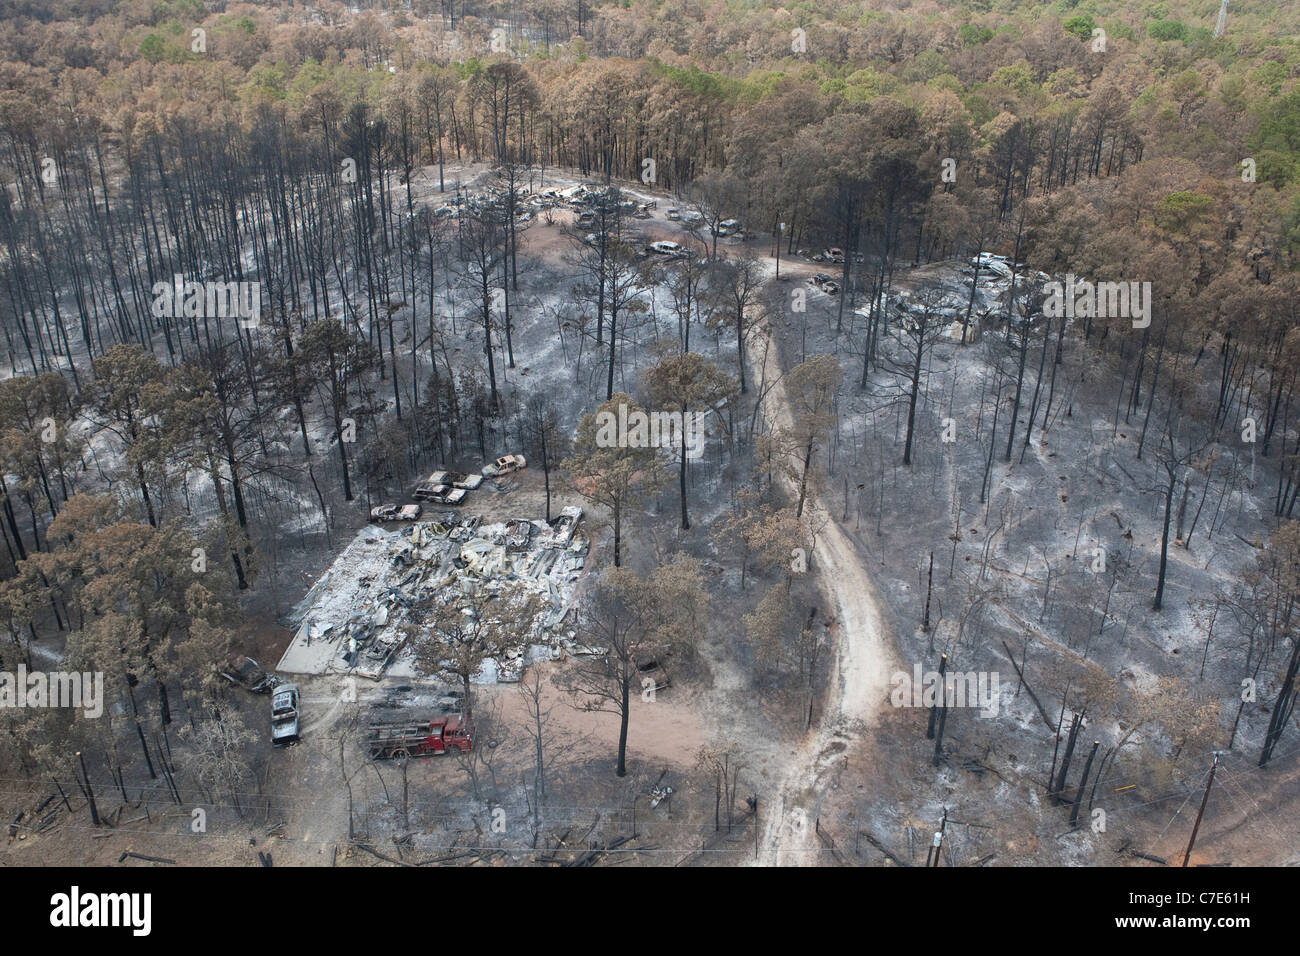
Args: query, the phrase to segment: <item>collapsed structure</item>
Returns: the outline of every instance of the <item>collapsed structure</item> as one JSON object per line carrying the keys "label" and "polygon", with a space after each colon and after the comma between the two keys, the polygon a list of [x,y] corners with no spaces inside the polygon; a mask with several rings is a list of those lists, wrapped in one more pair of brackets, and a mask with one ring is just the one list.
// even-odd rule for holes
{"label": "collapsed structure", "polygon": [[575,585],[584,567],[590,541],[578,529],[583,512],[568,506],[551,522],[519,518],[503,523],[483,524],[479,515],[444,514],[394,533],[371,527],[362,530],[288,615],[297,632],[277,667],[280,672],[308,674],[347,673],[378,680],[384,673],[415,677],[413,644],[433,637],[429,621],[435,609],[468,598],[492,595],[494,614],[514,616],[512,630],[524,639],[495,658],[488,658],[474,680],[481,683],[518,680],[527,662],[564,657],[565,652],[580,652],[571,623]]}

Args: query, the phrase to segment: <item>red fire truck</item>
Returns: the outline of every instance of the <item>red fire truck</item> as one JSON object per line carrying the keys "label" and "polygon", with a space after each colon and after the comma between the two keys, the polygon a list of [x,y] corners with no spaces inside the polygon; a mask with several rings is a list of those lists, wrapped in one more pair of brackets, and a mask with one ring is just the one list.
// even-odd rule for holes
{"label": "red fire truck", "polygon": [[447,753],[453,750],[468,752],[473,747],[474,727],[459,714],[449,714],[416,723],[384,724],[371,726],[368,742],[371,759],[401,759]]}

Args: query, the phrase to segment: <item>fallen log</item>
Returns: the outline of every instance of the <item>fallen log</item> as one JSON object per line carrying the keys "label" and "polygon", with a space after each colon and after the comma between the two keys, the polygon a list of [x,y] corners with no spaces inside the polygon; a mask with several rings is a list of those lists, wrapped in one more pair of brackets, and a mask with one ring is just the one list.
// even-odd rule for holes
{"label": "fallen log", "polygon": [[425,861],[421,861],[413,865],[420,866],[433,865],[445,863],[464,858],[477,856],[476,852],[470,851],[435,858]]}
{"label": "fallen log", "polygon": [[417,865],[392,857],[377,850],[368,844],[360,843],[353,843],[351,845],[363,850],[381,859],[396,865],[409,867]]}
{"label": "fallen log", "polygon": [[123,852],[119,858],[118,862],[121,863],[129,858],[138,859],[143,861],[170,864],[174,864],[177,862],[172,859],[139,854],[128,850]]}
{"label": "fallen log", "polygon": [[624,836],[605,846],[592,848],[581,854],[577,859],[564,863],[563,866],[572,867],[592,866],[602,857],[606,855],[611,851],[619,848],[632,839],[630,836]]}
{"label": "fallen log", "polygon": [[1028,683],[1019,665],[1016,661],[1014,654],[1003,640],[1002,645],[1006,651],[1007,655],[1021,682],[1035,704],[1049,731],[1055,734],[1055,727],[1040,701]]}
{"label": "fallen log", "polygon": [[878,840],[871,833],[864,831],[859,831],[861,835],[874,847],[897,865],[905,867],[912,865],[907,862],[902,860],[890,851]]}
{"label": "fallen log", "polygon": [[1128,852],[1136,857],[1163,865],[1168,865],[1168,861],[1160,857],[1148,854],[1135,850],[1130,849]]}

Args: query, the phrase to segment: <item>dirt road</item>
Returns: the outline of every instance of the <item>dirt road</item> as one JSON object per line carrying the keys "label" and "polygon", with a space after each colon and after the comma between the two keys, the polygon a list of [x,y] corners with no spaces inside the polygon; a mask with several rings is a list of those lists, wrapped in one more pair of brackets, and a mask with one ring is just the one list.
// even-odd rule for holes
{"label": "dirt road", "polygon": [[[779,803],[768,806],[756,865],[814,864],[822,847],[814,830],[820,801],[843,768],[850,743],[871,725],[878,707],[887,699],[890,648],[885,638],[885,626],[873,584],[853,544],[830,515],[821,498],[810,495],[804,509],[817,512],[826,520],[813,557],[821,588],[834,622],[830,629],[834,658],[831,683],[822,703],[820,723],[810,731],[790,757],[779,788]],[[784,386],[775,342],[765,329],[756,329],[747,342],[747,358],[756,378],[770,385],[763,404],[763,413],[770,426],[789,428],[792,422],[790,405]]]}

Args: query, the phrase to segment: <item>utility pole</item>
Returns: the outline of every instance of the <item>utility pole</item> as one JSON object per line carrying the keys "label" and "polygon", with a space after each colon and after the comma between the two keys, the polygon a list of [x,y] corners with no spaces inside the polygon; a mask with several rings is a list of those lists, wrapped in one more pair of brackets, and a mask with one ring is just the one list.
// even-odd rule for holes
{"label": "utility pole", "polygon": [[943,816],[941,823],[940,829],[934,833],[932,844],[927,854],[926,867],[937,867],[939,863],[940,849],[943,835],[946,827],[947,813],[946,807],[944,807]]}
{"label": "utility pole", "polygon": [[1187,867],[1194,844],[1207,803],[1216,770],[1220,752],[1215,751],[1202,801],[1196,818],[1191,836],[1187,847],[1182,866]]}

